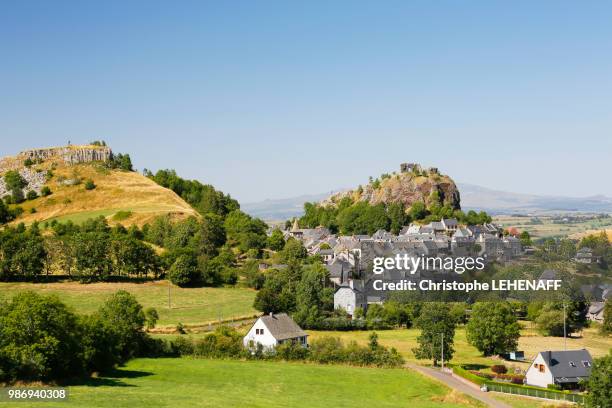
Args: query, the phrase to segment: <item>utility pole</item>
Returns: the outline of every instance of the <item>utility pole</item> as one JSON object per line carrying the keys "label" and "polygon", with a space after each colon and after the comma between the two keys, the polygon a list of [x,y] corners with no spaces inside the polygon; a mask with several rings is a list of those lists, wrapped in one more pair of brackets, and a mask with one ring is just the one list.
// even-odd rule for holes
{"label": "utility pole", "polygon": [[444,369],[444,333],[442,333],[441,336],[441,367],[443,371]]}
{"label": "utility pole", "polygon": [[564,301],[563,306],[563,319],[564,337],[564,350],[567,351],[567,338],[566,319],[566,305]]}

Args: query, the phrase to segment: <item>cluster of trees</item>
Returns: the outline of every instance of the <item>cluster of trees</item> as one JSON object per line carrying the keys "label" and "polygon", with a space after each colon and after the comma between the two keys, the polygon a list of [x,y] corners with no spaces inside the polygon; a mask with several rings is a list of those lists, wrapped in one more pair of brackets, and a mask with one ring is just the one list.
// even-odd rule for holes
{"label": "cluster of trees", "polygon": [[125,154],[119,153],[114,153],[110,159],[106,164],[107,167],[111,169],[117,169],[125,171],[133,171],[133,166],[131,160],[130,155],[126,153]]}
{"label": "cluster of trees", "polygon": [[331,337],[322,337],[311,342],[308,349],[304,348],[299,344],[290,342],[281,344],[273,350],[264,349],[260,344],[254,350],[248,350],[243,347],[243,338],[235,329],[225,326],[221,326],[211,333],[206,334],[203,338],[196,340],[180,337],[172,341],[169,348],[177,355],[204,358],[231,358],[250,359],[295,360],[310,361],[322,364],[347,364],[359,366],[395,367],[402,366],[404,360],[394,348],[389,349],[379,344],[377,333],[371,333],[368,346],[361,346],[353,341],[345,345],[339,338]]}
{"label": "cluster of trees", "polygon": [[[30,190],[24,193],[24,189],[28,184],[18,171],[14,170],[11,170],[6,172],[3,178],[7,189],[11,193],[3,198],[1,205],[4,210],[0,209],[0,223],[6,222],[17,217],[20,213],[20,209],[8,209],[8,204],[19,204],[26,200],[32,200],[37,198],[38,194],[34,190]],[[41,193],[46,195],[50,194],[50,191],[47,186]],[[4,218],[1,212],[5,213]]]}
{"label": "cluster of trees", "polygon": [[211,213],[224,217],[231,212],[240,209],[239,203],[228,195],[216,190],[212,185],[205,185],[196,180],[186,180],[179,177],[174,170],[167,169],[157,171],[154,175],[151,171],[144,169],[143,173],[158,184],[173,191],[180,196],[200,213],[205,214]]}
{"label": "cluster of trees", "polygon": [[[319,262],[307,263],[305,251],[297,258],[288,259],[288,264],[286,268],[269,272],[265,276],[263,285],[257,294],[254,303],[255,308],[265,313],[276,313],[285,312],[293,315],[294,320],[304,328],[316,328],[320,326],[325,317],[330,317],[333,313],[333,297],[334,289],[329,280],[328,272]],[[285,257],[293,257],[292,248],[296,247],[295,240],[289,240],[282,252]]]}
{"label": "cluster of trees", "polygon": [[232,284],[237,281],[238,275],[236,268],[237,257],[242,256],[258,258],[268,242],[266,231],[266,224],[238,210],[234,210],[224,215],[209,213],[205,214],[199,219],[191,217],[183,221],[175,222],[168,216],[157,217],[152,223],[143,226],[144,239],[165,249],[161,257],[163,265],[169,279],[174,283],[181,286]]}
{"label": "cluster of trees", "polygon": [[304,203],[304,214],[299,220],[299,226],[306,228],[314,228],[318,226],[328,227],[332,232],[345,235],[358,234],[372,234],[377,230],[382,229],[397,234],[403,226],[407,225],[414,221],[424,222],[437,221],[443,218],[456,218],[462,223],[473,225],[491,222],[491,217],[484,212],[469,211],[467,214],[448,205],[439,204],[439,197],[434,194],[431,205],[427,206],[424,202],[417,201],[410,208],[406,208],[403,203],[378,204],[374,205],[364,201],[353,202],[352,198],[344,197],[334,206],[329,205],[325,206],[317,203]]}
{"label": "cluster of trees", "polygon": [[546,262],[560,261],[568,261],[573,259],[579,249],[586,248],[590,248],[594,256],[600,259],[599,265],[606,270],[612,262],[612,246],[606,233],[603,231],[598,234],[592,234],[584,237],[577,242],[568,238],[557,239],[553,238],[547,238],[539,242],[537,246],[539,250],[535,255]]}
{"label": "cluster of trees", "polygon": [[553,336],[560,337],[564,335],[564,325],[565,327],[565,332],[568,336],[581,330],[588,325],[587,313],[588,309],[588,304],[582,299],[568,299],[555,301],[530,302],[527,308],[527,318],[534,322],[540,333],[546,336]]}
{"label": "cluster of trees", "polygon": [[72,278],[83,282],[106,281],[118,277],[141,278],[151,277],[158,278],[161,273],[161,260],[150,245],[142,241],[143,233],[137,227],[125,228],[120,225],[110,228],[103,216],[85,222],[79,226],[69,222],[65,224],[53,222],[49,225],[51,233],[43,236],[37,223],[27,228],[22,223],[15,227],[9,227],[0,232],[0,280],[29,280],[58,271]]}
{"label": "cluster of trees", "polygon": [[144,354],[152,341],[144,332],[145,316],[141,306],[132,295],[124,291],[120,291],[110,297],[93,315],[76,315],[55,296],[45,296],[30,292],[25,292],[15,295],[10,301],[0,304],[0,382],[25,381],[47,381],[88,375],[94,372],[105,372],[137,355]]}

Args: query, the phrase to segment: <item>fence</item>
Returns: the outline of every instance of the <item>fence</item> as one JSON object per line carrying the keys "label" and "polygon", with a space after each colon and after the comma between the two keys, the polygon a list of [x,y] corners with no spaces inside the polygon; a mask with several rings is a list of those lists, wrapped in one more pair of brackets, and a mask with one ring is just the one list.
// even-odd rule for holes
{"label": "fence", "polygon": [[490,392],[491,391],[535,397],[556,400],[563,400],[571,402],[583,404],[584,402],[584,396],[582,395],[571,393],[557,392],[543,389],[539,389],[527,387],[502,384],[487,381],[486,386]]}

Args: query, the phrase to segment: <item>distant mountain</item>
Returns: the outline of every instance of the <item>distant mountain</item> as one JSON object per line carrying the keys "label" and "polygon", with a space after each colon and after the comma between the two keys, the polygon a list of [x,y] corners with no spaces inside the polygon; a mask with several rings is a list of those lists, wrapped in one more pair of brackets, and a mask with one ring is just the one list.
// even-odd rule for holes
{"label": "distant mountain", "polygon": [[[507,192],[465,183],[457,183],[461,198],[461,207],[465,210],[484,210],[492,214],[528,213],[537,212],[568,212],[572,211],[587,212],[612,212],[612,198],[601,195],[581,198],[575,197],[551,196],[545,196]],[[330,196],[330,193],[321,193],[283,199],[272,199],[259,202],[242,204],[241,208],[251,215],[267,220],[283,220],[302,215],[304,202],[320,201]]]}
{"label": "distant mountain", "polygon": [[307,202],[318,202],[332,195],[335,192],[329,192],[320,194],[302,195],[297,197],[282,199],[269,199],[259,202],[245,203],[241,203],[241,209],[245,212],[253,216],[270,221],[276,221],[289,219],[303,214],[303,205]]}
{"label": "distant mountain", "polygon": [[587,212],[612,212],[612,198],[601,195],[588,197],[544,196],[501,191],[464,183],[458,183],[461,196],[461,205],[464,210],[476,209],[483,210],[494,214],[503,213],[550,212],[568,212],[572,211]]}

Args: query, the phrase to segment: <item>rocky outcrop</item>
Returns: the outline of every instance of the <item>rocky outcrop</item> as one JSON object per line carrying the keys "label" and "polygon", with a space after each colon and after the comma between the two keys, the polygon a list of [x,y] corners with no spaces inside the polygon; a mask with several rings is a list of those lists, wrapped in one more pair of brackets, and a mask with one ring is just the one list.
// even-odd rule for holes
{"label": "rocky outcrop", "polygon": [[23,151],[18,155],[24,160],[28,159],[35,160],[46,160],[54,158],[61,158],[66,164],[75,164],[96,161],[109,161],[112,157],[112,152],[110,148],[106,146],[65,146],[67,147],[62,147],[38,149],[34,149]]}
{"label": "rocky outcrop", "polygon": [[448,176],[440,174],[437,168],[422,169],[418,164],[402,165],[400,172],[385,176],[360,188],[335,194],[323,201],[321,205],[336,205],[343,197],[349,197],[354,201],[365,201],[373,205],[381,203],[387,204],[392,203],[403,203],[406,208],[419,201],[430,207],[436,200],[438,205],[448,205],[454,209],[460,209],[460,194],[455,182]]}
{"label": "rocky outcrop", "polygon": [[[23,188],[24,194],[31,190],[32,190],[39,194],[46,181],[46,172],[33,170],[29,168],[22,168],[19,172],[22,177],[26,182],[27,186]],[[7,190],[6,185],[3,178],[0,178],[0,198],[1,198],[11,193],[11,192]]]}

